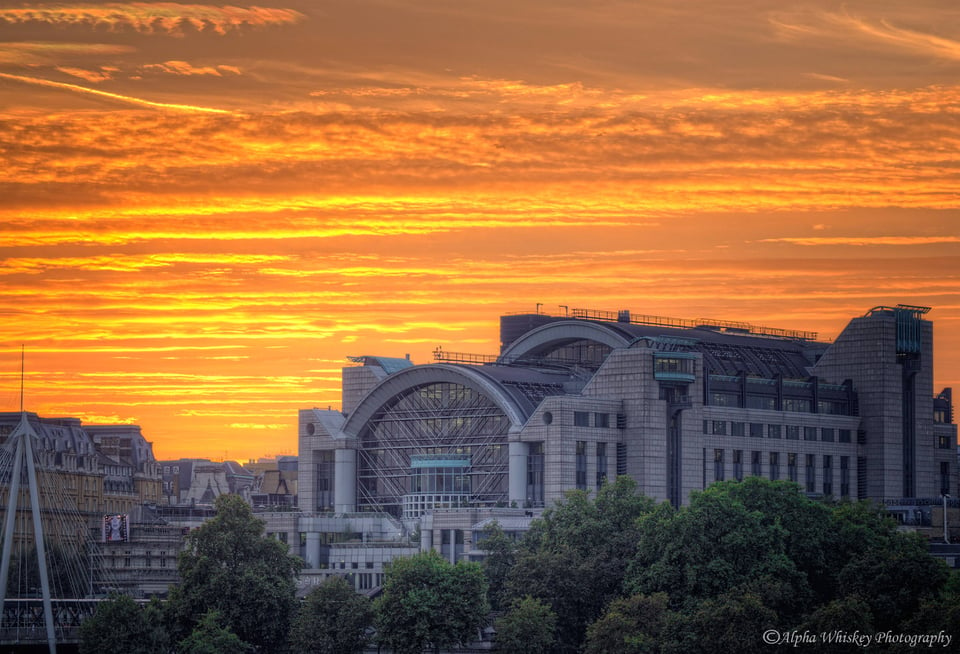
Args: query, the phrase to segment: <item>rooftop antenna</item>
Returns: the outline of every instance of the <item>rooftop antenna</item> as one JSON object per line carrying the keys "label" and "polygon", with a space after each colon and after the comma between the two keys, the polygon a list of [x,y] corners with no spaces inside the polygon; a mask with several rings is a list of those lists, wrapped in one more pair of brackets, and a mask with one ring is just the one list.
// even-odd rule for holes
{"label": "rooftop antenna", "polygon": [[21,368],[20,401],[20,412],[23,413],[24,411],[24,390],[25,350],[25,346],[23,343],[21,346]]}

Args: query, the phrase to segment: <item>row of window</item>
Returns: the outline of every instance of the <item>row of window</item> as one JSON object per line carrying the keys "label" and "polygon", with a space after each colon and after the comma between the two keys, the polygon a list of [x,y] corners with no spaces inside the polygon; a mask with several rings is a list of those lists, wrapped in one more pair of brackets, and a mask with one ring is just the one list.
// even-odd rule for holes
{"label": "row of window", "polygon": [[[575,474],[576,488],[582,490],[588,490],[587,479],[587,455],[588,443],[585,441],[576,441],[576,459]],[[595,449],[596,463],[595,486],[598,491],[606,481],[608,476],[607,443],[603,442],[594,443]]]}
{"label": "row of window", "polygon": [[778,410],[787,412],[806,413],[817,413],[835,415],[850,415],[848,402],[840,400],[817,400],[815,412],[813,399],[784,397],[779,408],[776,398],[772,396],[762,395],[747,395],[745,402],[741,405],[740,393],[717,391],[711,393],[709,397],[709,405],[741,408],[739,407],[767,410]]}
{"label": "row of window", "polygon": [[591,412],[583,411],[574,411],[574,426],[583,427],[610,428],[610,414],[606,413],[596,412],[592,412],[593,420],[591,423]]}
{"label": "row of window", "polygon": [[[748,451],[749,461],[745,460],[745,450],[732,450],[732,478],[739,481],[746,476],[763,476],[763,467],[766,460],[768,478],[775,481],[782,478],[800,484],[799,472],[802,463],[804,476],[802,483],[806,492],[811,493],[822,492],[823,495],[838,495],[845,498],[850,496],[850,456],[842,456],[824,455],[820,457],[821,468],[819,492],[817,486],[817,455],[809,454],[788,453],[783,458],[779,452],[768,452],[766,456],[760,451]],[[714,481],[722,481],[727,478],[726,450],[718,448],[713,451]],[[839,462],[839,475],[835,476],[834,465]],[[835,481],[839,481],[839,485],[835,487]],[[781,466],[785,462],[785,471]]]}
{"label": "row of window", "polygon": [[758,438],[764,438],[813,441],[851,443],[852,430],[825,427],[821,428],[809,426],[769,424],[718,420],[703,420],[703,433],[717,435],[746,436]]}

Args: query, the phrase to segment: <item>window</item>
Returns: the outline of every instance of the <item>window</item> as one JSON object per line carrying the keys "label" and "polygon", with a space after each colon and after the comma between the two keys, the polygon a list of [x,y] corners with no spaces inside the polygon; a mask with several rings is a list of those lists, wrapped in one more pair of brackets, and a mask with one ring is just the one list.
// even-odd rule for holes
{"label": "window", "polygon": [[817,441],[817,427],[809,427],[804,427],[804,441]]}
{"label": "window", "polygon": [[743,450],[733,450],[733,461],[734,477],[737,481],[741,481],[743,478]]}
{"label": "window", "polygon": [[764,425],[761,423],[750,423],[749,428],[749,433],[751,437],[758,438],[762,438],[764,435]]}
{"label": "window", "polygon": [[755,409],[772,410],[776,410],[776,402],[774,397],[753,395],[747,395],[746,407]]}
{"label": "window", "polygon": [[589,418],[590,416],[589,412],[581,411],[574,411],[574,426],[583,427],[588,427],[590,424]]}
{"label": "window", "polygon": [[702,430],[703,434],[707,434],[710,433],[709,430],[709,423],[705,418],[702,422]]}
{"label": "window", "polygon": [[832,487],[833,480],[832,457],[831,455],[823,455],[823,494],[828,496],[833,494]]}
{"label": "window", "polygon": [[783,410],[791,412],[803,412],[807,413],[811,412],[811,402],[809,399],[787,398],[783,398]]}
{"label": "window", "polygon": [[726,421],[722,421],[714,420],[712,423],[712,433],[716,435],[726,435],[727,431],[726,425],[727,425]]}
{"label": "window", "polygon": [[713,392],[711,395],[711,404],[716,406],[739,407],[739,395],[736,393]]}
{"label": "window", "polygon": [[786,428],[786,438],[792,440],[799,440],[800,434],[800,427],[795,425],[787,425]]}
{"label": "window", "polygon": [[798,480],[797,460],[798,456],[796,453],[788,453],[787,462],[787,467],[788,479],[793,482],[797,482]]}
{"label": "window", "polygon": [[779,469],[779,453],[775,452],[771,452],[769,455],[769,478],[774,481],[779,479],[780,472]]}
{"label": "window", "polygon": [[940,462],[940,489],[941,495],[945,495],[950,494],[950,462]]}
{"label": "window", "polygon": [[752,451],[751,460],[751,474],[758,477],[762,475],[762,468],[761,459],[762,453],[759,451]]}
{"label": "window", "polygon": [[544,501],[544,447],[543,442],[531,442],[529,446],[527,460],[527,502],[532,506],[542,506]]}
{"label": "window", "polygon": [[849,456],[840,456],[840,494],[842,498],[848,498],[850,493],[849,478]]}
{"label": "window", "polygon": [[597,412],[599,413],[594,413],[594,426],[600,428],[609,428],[610,425],[609,414],[605,413],[601,413]]}
{"label": "window", "polygon": [[731,422],[731,436],[739,436],[741,437],[745,435],[745,424],[742,422]]}
{"label": "window", "polygon": [[821,440],[824,442],[834,442],[835,436],[835,430],[832,428],[821,428]]}
{"label": "window", "polygon": [[938,448],[943,449],[952,449],[953,445],[951,437],[946,435],[938,435]]}
{"label": "window", "polygon": [[714,449],[714,481],[724,481],[724,449]]}
{"label": "window", "polygon": [[772,438],[779,439],[782,437],[782,426],[771,424],[767,426],[767,430],[768,438]]}
{"label": "window", "polygon": [[597,462],[596,485],[598,491],[607,480],[607,466],[606,443],[601,442],[596,444],[596,458]]}
{"label": "window", "polygon": [[586,445],[586,441],[576,441],[576,489],[586,490],[587,486],[587,466]]}
{"label": "window", "polygon": [[844,443],[851,443],[851,430],[847,429],[838,429],[838,438],[839,442]]}
{"label": "window", "polygon": [[811,493],[815,492],[815,455],[811,454],[807,454],[805,460],[805,486],[806,492]]}

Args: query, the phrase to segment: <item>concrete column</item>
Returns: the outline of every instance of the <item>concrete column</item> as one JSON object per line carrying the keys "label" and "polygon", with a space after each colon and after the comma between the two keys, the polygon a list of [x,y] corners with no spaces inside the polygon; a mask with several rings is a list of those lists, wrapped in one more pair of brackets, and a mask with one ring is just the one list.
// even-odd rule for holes
{"label": "concrete column", "polygon": [[451,564],[456,564],[456,529],[450,529],[450,541],[449,560]]}
{"label": "concrete column", "polygon": [[334,499],[335,512],[340,513],[356,512],[356,498],[357,452],[353,449],[336,449],[334,455],[335,478]]}
{"label": "concrete column", "polygon": [[511,504],[515,501],[518,507],[524,506],[526,499],[527,463],[529,448],[529,444],[519,441],[511,441],[508,445],[509,460],[508,465],[508,478],[509,500]]}
{"label": "concrete column", "polygon": [[306,546],[305,557],[309,568],[314,569],[319,568],[320,548],[320,534],[317,532],[306,532]]}

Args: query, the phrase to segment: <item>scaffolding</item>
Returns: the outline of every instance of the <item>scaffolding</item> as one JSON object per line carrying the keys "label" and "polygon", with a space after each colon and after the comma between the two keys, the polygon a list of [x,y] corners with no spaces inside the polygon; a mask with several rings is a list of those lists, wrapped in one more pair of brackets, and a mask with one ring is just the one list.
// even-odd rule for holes
{"label": "scaffolding", "polygon": [[510,425],[509,418],[486,396],[465,385],[445,382],[429,384],[406,390],[389,401],[370,419],[361,433],[358,466],[358,502],[362,510],[383,511],[397,518],[414,518],[431,509],[471,506],[494,506],[508,499],[507,477],[508,465],[507,436]]}

